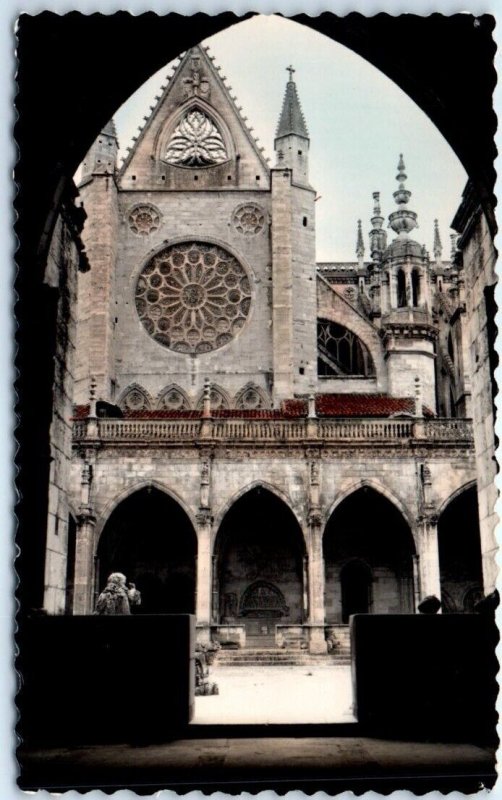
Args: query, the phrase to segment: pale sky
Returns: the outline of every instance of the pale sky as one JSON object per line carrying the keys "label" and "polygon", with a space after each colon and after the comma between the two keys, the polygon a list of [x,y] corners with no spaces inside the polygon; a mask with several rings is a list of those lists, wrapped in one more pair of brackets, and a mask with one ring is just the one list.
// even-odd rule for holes
{"label": "pale sky", "polygon": [[[408,207],[418,213],[419,228],[411,234],[432,253],[434,219],[439,218],[444,260],[450,255],[450,224],[461,199],[461,193],[467,179],[466,173],[453,151],[428,118],[404,92],[373,66],[347,48],[300,24],[279,17],[262,15],[237,24],[214,36],[204,40],[237,100],[271,162],[275,166],[273,142],[288,76],[285,68],[292,63],[296,71],[294,76],[310,136],[310,181],[320,198],[316,204],[317,261],[354,261],[357,219],[362,219],[367,259],[373,191],[381,191],[382,214],[386,218],[396,207],[392,194],[397,188],[396,177],[399,154],[403,152],[408,176],[407,186],[413,193]],[[176,60],[166,65],[143,85],[115,114],[121,157],[125,153],[166,78]]]}

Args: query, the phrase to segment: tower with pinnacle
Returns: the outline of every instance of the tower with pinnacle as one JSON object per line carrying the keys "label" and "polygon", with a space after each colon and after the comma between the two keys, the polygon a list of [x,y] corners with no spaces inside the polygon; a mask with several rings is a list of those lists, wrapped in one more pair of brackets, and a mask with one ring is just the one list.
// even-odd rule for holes
{"label": "tower with pinnacle", "polygon": [[398,187],[393,196],[398,208],[389,215],[389,225],[397,236],[382,252],[378,250],[382,275],[381,306],[381,321],[388,372],[389,393],[395,396],[413,396],[416,376],[420,382],[423,402],[431,411],[436,411],[435,363],[435,343],[437,336],[437,327],[433,320],[431,304],[431,266],[426,248],[409,235],[418,225],[416,214],[408,205],[412,192],[407,189],[404,158],[400,155],[397,175]]}
{"label": "tower with pinnacle", "polygon": [[274,381],[276,402],[297,394],[312,392],[316,384],[317,347],[316,338],[316,302],[315,221],[314,217],[315,191],[308,185],[308,160],[309,138],[295,83],[293,79],[294,69],[288,66],[289,77],[275,138],[276,166],[271,172],[272,216],[272,256]]}
{"label": "tower with pinnacle", "polygon": [[301,185],[308,185],[308,160],[310,139],[293,76],[296,70],[290,65],[287,69],[290,78],[287,83],[281,112],[275,136],[274,147],[276,155],[276,166],[292,169],[294,183]]}

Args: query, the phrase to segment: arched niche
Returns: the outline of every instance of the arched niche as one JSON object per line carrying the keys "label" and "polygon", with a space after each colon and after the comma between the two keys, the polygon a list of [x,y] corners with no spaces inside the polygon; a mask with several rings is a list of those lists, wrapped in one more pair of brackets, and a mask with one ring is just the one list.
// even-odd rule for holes
{"label": "arched niche", "polygon": [[275,640],[275,624],[301,624],[306,618],[306,590],[304,578],[304,563],[305,549],[302,531],[296,517],[284,501],[264,487],[255,486],[235,501],[223,518],[215,540],[214,550],[213,619],[218,624],[245,624],[247,645],[272,644]]}
{"label": "arched niche", "polygon": [[438,525],[438,544],[442,602],[442,612],[473,612],[475,603],[483,597],[483,583],[477,493],[476,486],[470,486],[455,494],[439,516]]}
{"label": "arched niche", "polygon": [[145,487],[128,496],[114,508],[103,528],[97,548],[96,569],[96,594],[104,587],[108,574],[116,571],[124,573],[128,581],[135,583],[142,596],[142,604],[138,612],[147,613],[194,613],[197,546],[196,533],[185,511],[172,497],[154,487]]}
{"label": "arched niche", "polygon": [[326,620],[327,624],[346,624],[351,613],[408,613],[413,611],[413,557],[416,551],[411,531],[404,517],[394,504],[374,489],[364,486],[347,496],[338,504],[328,520],[324,533],[323,544],[325,567],[325,598]]}

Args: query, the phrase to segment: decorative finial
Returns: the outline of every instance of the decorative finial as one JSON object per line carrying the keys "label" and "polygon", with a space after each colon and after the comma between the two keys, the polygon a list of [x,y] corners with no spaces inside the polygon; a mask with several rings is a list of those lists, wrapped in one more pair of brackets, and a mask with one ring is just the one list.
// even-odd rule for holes
{"label": "decorative finial", "polygon": [[362,225],[361,220],[358,220],[357,225],[357,233],[356,250],[356,254],[361,263],[364,256],[364,251],[365,251],[363,239],[362,229]]}
{"label": "decorative finial", "polygon": [[414,381],[415,387],[414,385],[415,393],[415,417],[422,417],[422,392],[420,378],[416,375]]}
{"label": "decorative finial", "polygon": [[209,418],[211,411],[211,387],[210,382],[207,377],[204,382],[203,401],[203,412],[202,414],[203,418]]}
{"label": "decorative finial", "polygon": [[380,199],[380,192],[375,191],[372,196],[373,198],[373,216],[371,219],[372,229],[369,234],[370,238],[370,250],[372,261],[380,261],[387,244],[387,237],[386,233],[383,229],[384,218],[381,214]]}
{"label": "decorative finial", "polygon": [[97,382],[95,376],[91,376],[90,380],[89,401],[89,417],[94,418],[96,417],[96,394]]}
{"label": "decorative finial", "polygon": [[442,246],[440,236],[438,219],[434,219],[434,236],[433,251],[436,262],[440,262],[442,253]]}
{"label": "decorative finial", "polygon": [[417,214],[407,208],[407,204],[411,196],[411,192],[405,188],[405,182],[407,178],[403,156],[404,155],[400,154],[396,179],[399,185],[398,190],[393,193],[394,200],[398,206],[398,210],[389,215],[389,226],[398,234],[406,235],[417,226]]}
{"label": "decorative finial", "polygon": [[296,70],[290,65],[290,66],[285,69],[289,72],[289,82],[293,82],[293,74]]}

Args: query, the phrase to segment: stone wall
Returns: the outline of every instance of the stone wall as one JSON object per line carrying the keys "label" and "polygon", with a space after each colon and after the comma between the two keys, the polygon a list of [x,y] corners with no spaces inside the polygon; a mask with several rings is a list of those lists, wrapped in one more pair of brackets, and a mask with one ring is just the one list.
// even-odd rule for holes
{"label": "stone wall", "polygon": [[[489,296],[497,280],[495,271],[496,253],[490,231],[485,217],[479,210],[460,245],[463,251],[463,267],[465,275],[468,328],[468,341],[470,352],[472,400],[472,410],[475,442],[481,541],[485,590],[486,594],[494,589],[497,573],[495,558],[497,547],[495,532],[497,521],[495,506],[497,495],[495,480],[497,469],[495,457],[495,441],[493,399],[494,389],[491,359],[493,355],[494,341],[493,334],[495,307]],[[487,300],[490,305],[487,309]]]}
{"label": "stone wall", "polygon": [[[117,397],[130,385],[138,383],[155,399],[168,384],[175,383],[185,390],[194,406],[202,393],[205,377],[233,396],[250,381],[264,389],[268,390],[272,365],[269,215],[270,211],[270,193],[234,191],[182,192],[123,192],[119,194],[120,232],[116,268],[115,337]],[[178,353],[154,340],[143,327],[135,306],[135,290],[139,274],[152,255],[175,243],[192,241],[214,243],[234,256],[248,274],[251,287],[251,305],[245,325],[229,343],[210,352],[198,355]],[[148,235],[137,234],[131,229],[130,212],[139,205],[154,206],[159,212],[159,226]],[[245,235],[234,223],[234,212],[244,205],[253,205],[263,211],[263,222],[257,234]]]}
{"label": "stone wall", "polygon": [[[400,448],[360,447],[327,448],[316,455],[319,467],[321,526],[312,528],[309,523],[311,492],[309,485],[310,459],[303,448],[266,447],[253,449],[242,447],[215,447],[202,460],[196,448],[167,448],[150,444],[149,447],[107,447],[87,450],[86,458],[94,463],[91,502],[96,523],[92,548],[94,553],[102,530],[113,509],[132,492],[150,484],[172,496],[187,513],[197,533],[200,546],[208,547],[209,564],[218,531],[226,514],[238,498],[255,486],[262,486],[284,501],[297,518],[303,533],[306,551],[321,547],[320,539],[316,545],[311,538],[322,537],[331,514],[341,501],[362,486],[367,486],[386,496],[401,513],[411,529],[421,561],[423,594],[439,593],[437,538],[434,529],[426,526],[420,521],[424,506],[420,481],[420,464],[428,464],[430,487],[427,492],[427,507],[437,514],[446,506],[450,497],[474,479],[473,459],[468,449],[447,448],[404,454]],[[206,518],[198,515],[204,490],[203,461],[207,458],[211,461],[207,503],[212,521],[209,542],[206,546]],[[73,497],[76,505],[80,499],[83,460],[76,454],[73,465]],[[384,590],[387,577],[382,574],[382,594],[377,599],[380,608],[394,608],[395,600],[384,599],[394,589]],[[198,573],[207,581],[211,582],[211,569]],[[209,588],[203,595],[208,599],[211,593]]]}
{"label": "stone wall", "polygon": [[55,226],[48,255],[45,274],[45,283],[58,291],[55,367],[53,393],[53,414],[50,432],[51,462],[50,469],[45,571],[45,591],[44,606],[49,613],[60,614],[66,612],[65,603],[69,522],[70,514],[76,511],[69,501],[68,490],[72,452],[72,408],[75,365],[75,341],[76,323],[75,319],[79,254],[74,233],[62,216],[59,216]]}

